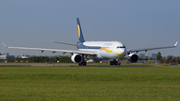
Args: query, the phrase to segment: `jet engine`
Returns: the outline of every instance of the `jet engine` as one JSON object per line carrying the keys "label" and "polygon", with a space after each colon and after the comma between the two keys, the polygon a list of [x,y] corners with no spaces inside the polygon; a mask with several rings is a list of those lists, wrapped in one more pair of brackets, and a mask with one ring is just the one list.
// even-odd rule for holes
{"label": "jet engine", "polygon": [[129,62],[134,63],[138,61],[138,55],[134,53],[130,53],[128,56],[128,61],[131,61]]}
{"label": "jet engine", "polygon": [[78,63],[82,62],[82,56],[78,54],[73,54],[71,57],[71,59],[74,63]]}

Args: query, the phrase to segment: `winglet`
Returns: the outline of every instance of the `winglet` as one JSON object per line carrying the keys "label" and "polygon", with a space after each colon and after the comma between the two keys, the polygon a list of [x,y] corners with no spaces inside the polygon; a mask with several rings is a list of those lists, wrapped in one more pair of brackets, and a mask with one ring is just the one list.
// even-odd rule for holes
{"label": "winglet", "polygon": [[1,42],[7,49],[8,47],[8,46]]}
{"label": "winglet", "polygon": [[178,43],[177,41],[174,46],[176,47]]}

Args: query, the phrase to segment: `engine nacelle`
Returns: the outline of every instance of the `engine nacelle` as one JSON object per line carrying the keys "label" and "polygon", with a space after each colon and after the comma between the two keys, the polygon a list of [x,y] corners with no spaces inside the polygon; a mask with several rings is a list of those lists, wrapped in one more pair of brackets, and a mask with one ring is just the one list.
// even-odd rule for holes
{"label": "engine nacelle", "polygon": [[82,60],[82,56],[78,54],[74,54],[71,56],[71,60],[75,63],[80,63]]}
{"label": "engine nacelle", "polygon": [[128,60],[132,63],[134,63],[138,61],[138,55],[134,53],[130,53],[128,56]]}

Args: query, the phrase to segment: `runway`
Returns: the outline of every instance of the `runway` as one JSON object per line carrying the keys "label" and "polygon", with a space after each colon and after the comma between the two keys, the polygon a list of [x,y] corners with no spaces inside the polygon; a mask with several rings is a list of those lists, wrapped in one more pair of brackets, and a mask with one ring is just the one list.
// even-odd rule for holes
{"label": "runway", "polygon": [[162,67],[164,66],[154,65],[136,65],[138,64],[132,65],[133,64],[129,65],[123,65],[119,66],[113,65],[94,65],[92,64],[84,66],[80,66],[77,64],[31,64],[28,66],[51,66],[64,67]]}
{"label": "runway", "polygon": [[52,67],[50,66],[54,67],[52,66],[61,67],[166,67],[163,65],[154,65],[150,64],[152,65],[144,64],[127,64],[123,65],[123,64],[120,66],[104,64],[98,64],[100,65],[96,64],[88,64],[85,66],[80,66],[77,64],[47,64],[43,63],[45,64],[39,63],[40,64],[36,63],[32,64],[34,63],[2,63],[1,65],[0,63],[0,67],[5,66],[10,66],[14,67],[15,65],[15,67],[20,66],[32,66],[36,67],[34,66],[41,67],[49,67],[47,66]]}

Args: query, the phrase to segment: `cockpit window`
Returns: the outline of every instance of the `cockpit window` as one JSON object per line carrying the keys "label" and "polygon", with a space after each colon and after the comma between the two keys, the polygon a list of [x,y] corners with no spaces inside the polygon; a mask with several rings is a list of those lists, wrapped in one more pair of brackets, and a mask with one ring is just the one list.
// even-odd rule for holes
{"label": "cockpit window", "polygon": [[125,48],[125,46],[117,46],[117,48]]}

